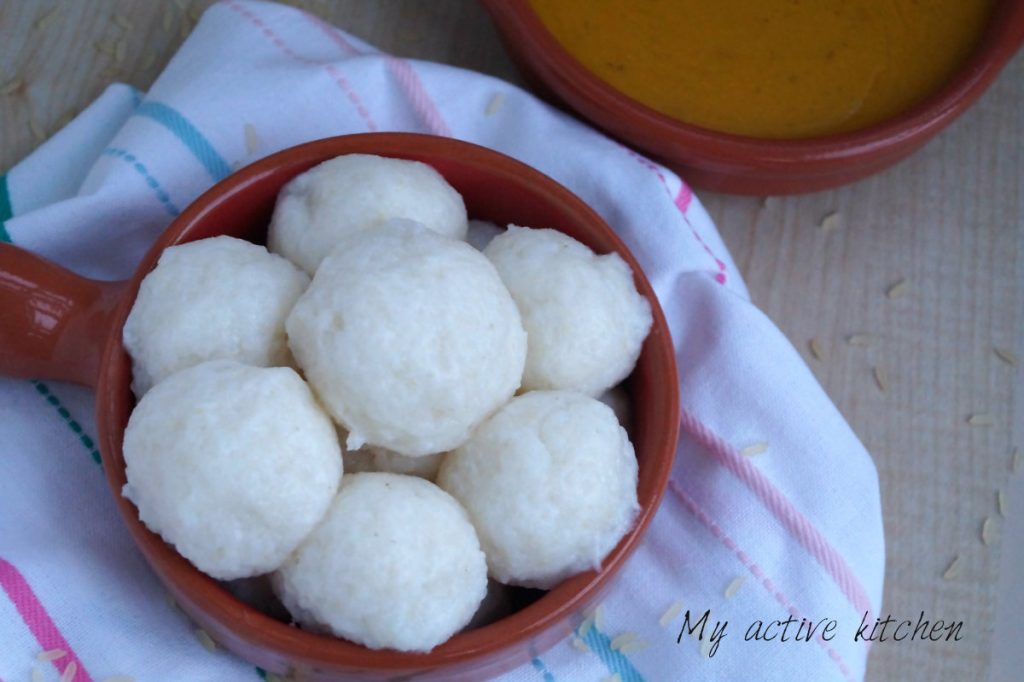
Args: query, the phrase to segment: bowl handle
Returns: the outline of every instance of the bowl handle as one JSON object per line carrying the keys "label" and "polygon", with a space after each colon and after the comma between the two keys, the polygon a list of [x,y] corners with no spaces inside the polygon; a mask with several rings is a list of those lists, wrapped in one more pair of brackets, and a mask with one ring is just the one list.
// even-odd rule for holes
{"label": "bowl handle", "polygon": [[13,245],[0,242],[0,375],[21,378],[62,380],[96,387],[104,344],[112,330],[114,313],[127,288],[127,282],[102,282],[81,277],[51,262]]}

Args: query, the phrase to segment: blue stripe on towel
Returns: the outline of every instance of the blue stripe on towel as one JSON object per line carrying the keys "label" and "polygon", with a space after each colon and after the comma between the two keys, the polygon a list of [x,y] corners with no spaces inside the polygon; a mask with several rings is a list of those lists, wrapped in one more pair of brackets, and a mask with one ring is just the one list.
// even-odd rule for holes
{"label": "blue stripe on towel", "polygon": [[175,109],[163,103],[152,101],[144,101],[136,111],[137,115],[149,118],[163,126],[183,143],[203,165],[214,181],[218,181],[231,174],[231,167],[203,135],[188,119]]}
{"label": "blue stripe on towel", "polygon": [[611,648],[611,640],[594,625],[593,625],[582,639],[587,645],[604,663],[610,672],[619,674],[622,682],[644,682],[644,678],[625,655],[618,651]]}
{"label": "blue stripe on towel", "polygon": [[104,155],[122,159],[132,167],[138,174],[142,176],[146,183],[153,191],[156,197],[171,216],[176,216],[181,212],[173,203],[167,193],[156,179],[142,163],[132,154],[120,148],[107,148],[101,153]]}
{"label": "blue stripe on towel", "polygon": [[538,672],[542,673],[544,682],[556,682],[556,679],[539,657],[532,658],[532,664]]}

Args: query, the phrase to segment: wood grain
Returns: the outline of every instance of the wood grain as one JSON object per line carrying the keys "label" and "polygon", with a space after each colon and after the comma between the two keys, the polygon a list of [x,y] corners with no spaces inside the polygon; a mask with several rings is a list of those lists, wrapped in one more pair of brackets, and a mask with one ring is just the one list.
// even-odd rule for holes
{"label": "wood grain", "polygon": [[[1024,230],[1024,59],[1019,55],[983,99],[938,139],[891,171],[838,190],[769,201],[700,193],[741,268],[756,302],[804,353],[822,383],[876,459],[882,486],[888,550],[884,613],[913,618],[923,609],[929,617],[964,621],[964,640],[954,644],[877,644],[872,651],[868,680],[951,680],[987,678],[999,543],[985,547],[980,538],[982,521],[995,511],[995,490],[1007,482],[1019,372],[993,354],[995,345],[1021,353],[1020,339],[1024,313],[1021,260]],[[116,79],[146,90],[208,2],[101,0],[56,2],[0,1],[0,84],[24,81],[0,100],[0,168],[8,168],[38,144],[29,121],[48,134]],[[482,10],[470,0],[352,0],[333,2],[293,2],[394,53],[464,66],[521,83]],[[826,232],[818,224],[831,210],[839,212],[843,226]],[[989,413],[995,423],[988,428],[966,424],[970,413]],[[944,581],[941,575],[956,554],[961,556],[959,577]],[[883,367],[890,381],[887,393],[877,389],[873,368]],[[886,288],[906,278],[905,295],[890,300]],[[850,334],[869,334],[868,346],[848,345]],[[812,358],[807,342],[818,339],[825,358]]]}

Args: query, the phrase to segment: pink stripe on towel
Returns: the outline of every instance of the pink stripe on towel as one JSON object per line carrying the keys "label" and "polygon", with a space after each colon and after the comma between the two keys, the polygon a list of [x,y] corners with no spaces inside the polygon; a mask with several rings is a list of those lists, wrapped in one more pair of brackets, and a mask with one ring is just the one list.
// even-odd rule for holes
{"label": "pink stripe on towel", "polygon": [[684,409],[681,412],[681,425],[686,432],[712,453],[721,464],[748,487],[761,501],[765,506],[818,562],[832,578],[843,593],[858,612],[868,612],[868,621],[873,618],[873,609],[866,591],[855,574],[843,558],[824,536],[788,499],[778,488],[749,461],[715,434],[694,415]]}
{"label": "pink stripe on towel", "polygon": [[42,650],[60,649],[68,653],[52,662],[61,675],[71,663],[75,663],[77,670],[72,682],[93,682],[81,661],[61,633],[28,583],[15,567],[4,559],[0,559],[0,585],[7,595],[36,639]]}

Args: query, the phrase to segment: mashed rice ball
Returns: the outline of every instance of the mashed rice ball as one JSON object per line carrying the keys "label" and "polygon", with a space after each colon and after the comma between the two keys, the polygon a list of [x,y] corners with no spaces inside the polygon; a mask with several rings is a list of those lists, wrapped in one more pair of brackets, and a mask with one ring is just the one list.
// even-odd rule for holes
{"label": "mashed rice ball", "polygon": [[360,231],[348,237],[322,264],[306,292],[299,299],[286,322],[290,346],[299,365],[331,414],[348,431],[347,448],[358,449],[366,442],[410,457],[448,451],[464,442],[476,425],[507,401],[519,387],[526,355],[526,336],[516,306],[490,261],[468,244],[441,236],[413,222],[396,220],[373,230]]}
{"label": "mashed rice ball", "polygon": [[384,473],[347,474],[324,520],[274,576],[275,589],[285,605],[300,624],[318,630],[322,629],[374,649],[426,652],[449,638],[469,622],[487,592],[487,564],[473,528],[459,504],[452,497],[433,484],[415,477]]}
{"label": "mashed rice ball", "polygon": [[279,366],[291,364],[283,321],[309,282],[308,276],[282,257],[268,253],[264,247],[231,237],[221,236],[170,247],[163,252],[155,269],[145,277],[123,330],[124,345],[133,362],[133,390],[140,397],[154,384],[177,371],[210,359],[231,359],[255,366]]}
{"label": "mashed rice ball", "polygon": [[350,154],[329,160],[296,177],[285,186],[279,196],[268,232],[268,245],[271,251],[284,256],[312,275],[341,238],[354,232],[375,227],[392,218],[414,219],[437,233],[459,239],[465,238],[467,230],[467,214],[461,195],[435,170],[422,162],[360,154]]}
{"label": "mashed rice ball", "polygon": [[600,566],[601,561],[630,528],[639,509],[636,490],[638,470],[633,447],[611,409],[595,399],[577,393],[562,391],[529,392],[512,400],[478,428],[468,442],[445,457],[437,482],[463,504],[476,528],[492,577],[503,583],[545,589],[574,574]]}
{"label": "mashed rice ball", "polygon": [[494,264],[519,307],[529,339],[528,354],[523,380],[525,390],[566,389],[596,396],[625,378],[633,369],[652,323],[650,304],[635,288],[631,269],[618,254],[597,255],[583,244],[560,232],[549,229],[530,229],[510,225],[508,231],[494,238],[483,252]]}
{"label": "mashed rice ball", "polygon": [[274,571],[321,520],[338,488],[342,472],[341,452],[335,428],[298,374],[290,368],[257,368],[225,360],[214,360],[180,371],[154,386],[137,404],[126,427],[123,445],[127,482],[122,493],[137,506],[141,522],[175,546],[178,552],[206,574],[224,581]]}

